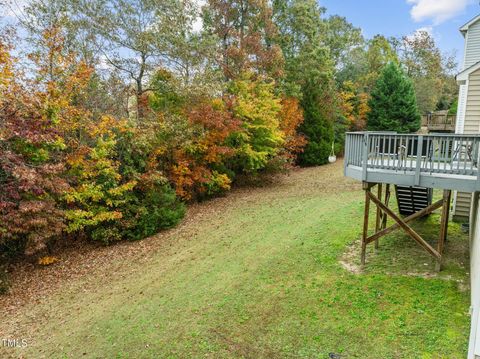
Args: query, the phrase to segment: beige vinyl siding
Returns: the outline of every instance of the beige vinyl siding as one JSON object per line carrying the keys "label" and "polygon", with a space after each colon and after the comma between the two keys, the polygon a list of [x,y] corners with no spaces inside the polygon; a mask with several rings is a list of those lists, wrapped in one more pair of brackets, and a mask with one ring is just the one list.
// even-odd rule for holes
{"label": "beige vinyl siding", "polygon": [[455,208],[454,219],[459,220],[468,220],[470,213],[471,202],[472,198],[472,193],[458,192],[457,194]]}
{"label": "beige vinyl siding", "polygon": [[[480,134],[480,69],[470,75],[468,83],[467,98],[464,125],[464,134]],[[454,217],[459,220],[464,219],[468,219],[470,214],[471,200],[472,196],[471,193],[466,193],[458,192],[456,200]],[[480,50],[480,42],[478,46]],[[480,53],[479,55],[479,62],[480,60]],[[480,22],[476,24],[474,25],[480,24]]]}
{"label": "beige vinyl siding", "polygon": [[466,36],[465,60],[464,67],[466,69],[471,66],[480,61],[480,20],[468,27],[468,32]]}
{"label": "beige vinyl siding", "polygon": [[[480,70],[477,70],[470,75],[468,85],[467,100],[465,116],[464,129],[464,134],[480,134]],[[479,56],[479,62],[480,60],[480,54]]]}

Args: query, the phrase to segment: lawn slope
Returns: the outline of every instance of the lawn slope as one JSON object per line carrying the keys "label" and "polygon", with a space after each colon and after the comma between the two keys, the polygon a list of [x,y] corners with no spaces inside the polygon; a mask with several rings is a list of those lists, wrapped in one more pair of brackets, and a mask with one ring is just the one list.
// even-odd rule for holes
{"label": "lawn slope", "polygon": [[[360,184],[342,177],[342,163],[333,165],[296,171],[269,187],[236,191],[227,197],[196,205],[179,228],[143,242],[128,244],[128,253],[139,253],[116,258],[113,252],[123,250],[122,246],[110,247],[103,252],[108,258],[81,276],[73,277],[37,299],[18,304],[0,327],[0,336],[28,339],[28,347],[20,349],[0,349],[0,357],[57,358],[328,358],[330,353],[343,354],[345,358],[465,358],[469,331],[467,276],[467,239],[453,223],[447,248],[448,258],[446,269],[439,276],[434,273],[432,259],[400,232],[382,240],[379,252],[368,251],[369,264],[364,272],[347,271],[340,262],[347,261],[356,269],[357,257],[347,253],[356,253],[363,215],[363,196]],[[438,216],[434,215],[416,226],[420,232],[433,237],[438,229]],[[55,265],[41,270],[50,275],[57,270]],[[81,261],[84,267],[89,260],[86,255]],[[146,242],[151,247],[141,251]]]}

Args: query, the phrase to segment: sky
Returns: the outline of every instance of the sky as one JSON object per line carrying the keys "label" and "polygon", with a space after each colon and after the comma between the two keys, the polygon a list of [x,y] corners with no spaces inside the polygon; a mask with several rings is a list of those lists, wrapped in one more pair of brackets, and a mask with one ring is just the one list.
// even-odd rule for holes
{"label": "sky", "polygon": [[386,36],[397,36],[410,35],[421,29],[426,29],[433,35],[438,46],[445,52],[456,51],[457,58],[460,65],[463,59],[464,39],[460,33],[459,28],[480,13],[480,2],[476,0],[319,0],[320,4],[327,9],[327,15],[340,15],[345,17],[357,27],[362,29],[365,37],[369,38],[377,34],[382,34]]}

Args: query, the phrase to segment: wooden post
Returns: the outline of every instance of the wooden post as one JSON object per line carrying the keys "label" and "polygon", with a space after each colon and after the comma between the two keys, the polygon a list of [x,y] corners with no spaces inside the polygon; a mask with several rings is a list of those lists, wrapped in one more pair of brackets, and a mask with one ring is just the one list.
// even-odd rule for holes
{"label": "wooden post", "polygon": [[369,195],[371,190],[370,186],[367,182],[363,182],[363,187],[365,191],[365,206],[364,219],[363,234],[362,239],[361,260],[361,265],[364,266],[366,262],[366,248],[367,244],[366,241],[368,237],[369,214],[370,206],[370,197]]}
{"label": "wooden post", "polygon": [[[431,213],[437,209],[442,207],[443,203],[443,198],[433,204],[403,219],[403,222],[406,224]],[[376,240],[386,235],[399,228],[401,228],[399,224],[397,223],[383,229],[371,236],[367,238],[367,245]]]}
{"label": "wooden post", "polygon": [[391,209],[387,207],[368,191],[367,192],[367,196],[369,196],[371,200],[393,219],[394,221],[398,223],[401,228],[413,239],[432,255],[437,258],[438,260],[441,256],[436,249],[435,249],[429,244],[416,232],[412,228],[406,224],[404,220],[397,216]]}
{"label": "wooden post", "polygon": [[[375,233],[378,233],[380,229],[382,218],[381,218],[383,214],[378,206],[376,206],[376,220]],[[377,187],[377,196],[380,201],[382,200],[382,191],[383,187],[381,183],[379,183]],[[375,249],[378,249],[379,245],[379,243],[378,238],[375,242]]]}
{"label": "wooden post", "polygon": [[[390,189],[390,184],[387,184],[386,187],[385,194],[385,198],[384,202],[386,207],[388,207],[391,194]],[[387,218],[388,218],[386,213],[383,213],[382,224],[382,230],[386,228],[387,222]]]}
{"label": "wooden post", "polygon": [[[441,269],[444,248],[447,236],[449,215],[451,196],[451,190],[444,190],[443,198],[419,211],[407,217],[402,219],[388,207],[390,196],[390,185],[384,186],[380,184],[370,183],[364,180],[363,187],[365,191],[365,203],[364,222],[362,238],[361,261],[363,267],[366,263],[366,248],[369,243],[376,242],[382,237],[396,229],[401,228],[414,240],[436,259],[436,265],[437,271]],[[414,230],[407,224],[432,212],[442,206],[442,213],[439,239],[437,248],[433,247],[427,242]],[[368,237],[370,202],[377,206],[376,211],[375,233]],[[395,223],[387,228],[387,216],[389,216]],[[377,190],[378,194],[374,195],[371,189],[378,184]],[[383,188],[385,188],[385,197],[383,197]]]}
{"label": "wooden post", "polygon": [[441,271],[443,262],[443,253],[446,239],[448,230],[448,226],[450,206],[451,194],[451,190],[444,190],[443,195],[442,214],[441,218],[440,233],[437,247],[437,251],[441,256],[437,259],[436,268],[437,271]]}

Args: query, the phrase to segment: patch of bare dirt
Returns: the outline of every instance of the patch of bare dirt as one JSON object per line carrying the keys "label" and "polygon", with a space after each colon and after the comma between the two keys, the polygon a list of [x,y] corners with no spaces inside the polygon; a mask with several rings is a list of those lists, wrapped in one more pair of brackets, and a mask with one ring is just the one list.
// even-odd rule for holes
{"label": "patch of bare dirt", "polygon": [[351,273],[355,274],[359,274],[363,273],[363,269],[360,263],[358,263],[360,243],[360,241],[357,241],[350,246],[349,246],[341,258],[339,262],[345,270]]}

